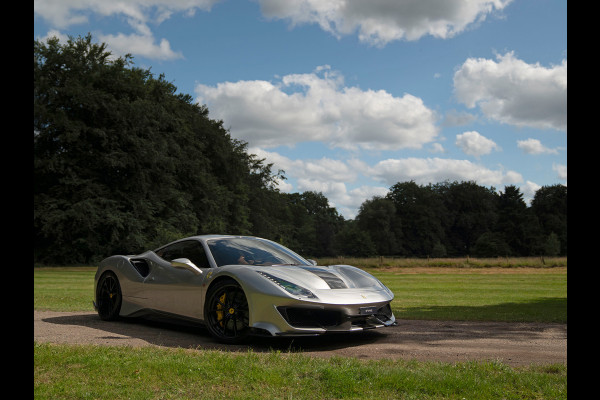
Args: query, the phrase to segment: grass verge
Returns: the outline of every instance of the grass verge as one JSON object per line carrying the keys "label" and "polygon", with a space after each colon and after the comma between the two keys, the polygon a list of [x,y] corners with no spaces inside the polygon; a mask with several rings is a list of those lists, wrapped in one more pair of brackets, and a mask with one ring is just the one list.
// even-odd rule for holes
{"label": "grass verge", "polygon": [[328,359],[318,359],[295,353],[232,353],[210,350],[197,351],[180,349],[53,345],[34,343],[34,396],[40,399],[173,399],[348,399],[567,399],[567,365],[510,367],[498,362],[467,362],[455,364],[396,360],[365,361],[352,358],[333,357]]}

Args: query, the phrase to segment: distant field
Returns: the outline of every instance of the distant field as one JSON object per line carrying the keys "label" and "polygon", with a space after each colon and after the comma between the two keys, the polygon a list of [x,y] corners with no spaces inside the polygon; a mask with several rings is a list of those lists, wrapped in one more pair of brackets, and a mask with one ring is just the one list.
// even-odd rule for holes
{"label": "distant field", "polygon": [[538,268],[567,267],[567,257],[507,257],[485,258],[459,257],[461,258],[411,258],[389,257],[356,258],[348,257],[336,257],[334,258],[322,258],[316,259],[319,265],[347,264],[363,268],[410,268],[423,267],[486,268],[496,267],[501,268],[527,267]]}
{"label": "distant field", "polygon": [[523,322],[567,322],[567,279],[566,268],[557,268],[552,271],[529,268],[507,271],[502,269],[497,271],[483,270],[461,270],[431,269],[408,273],[370,270],[374,274],[394,292],[395,296],[392,306],[395,316],[400,319],[465,320],[477,320]]}
{"label": "distant field", "polygon": [[39,310],[66,311],[93,311],[94,287],[94,276],[96,271],[96,267],[50,267],[46,268],[34,268],[34,309]]}
{"label": "distant field", "polygon": [[[565,258],[551,261],[559,266],[550,267],[538,265],[531,259],[520,261],[521,267],[509,267],[492,264],[493,259],[484,262],[486,266],[464,266],[464,260],[446,259],[446,266],[431,266],[426,260],[400,259],[383,266],[371,266],[372,259],[354,259],[345,261],[362,268],[375,275],[395,293],[392,309],[398,319],[478,320],[527,322],[567,322],[567,271]],[[49,267],[45,268],[34,268],[34,309],[60,311],[93,311],[93,281],[96,267]],[[474,264],[483,262],[479,260],[468,260]]]}

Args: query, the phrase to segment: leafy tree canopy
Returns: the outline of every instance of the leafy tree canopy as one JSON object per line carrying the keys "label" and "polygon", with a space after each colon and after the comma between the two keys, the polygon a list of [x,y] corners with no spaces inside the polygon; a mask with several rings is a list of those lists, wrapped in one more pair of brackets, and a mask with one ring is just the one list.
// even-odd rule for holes
{"label": "leafy tree canopy", "polygon": [[70,40],[62,46],[56,38],[43,42],[34,41],[34,223],[37,260],[59,262],[88,262],[101,254],[138,251],[190,234],[215,232],[250,233],[248,200],[251,183],[265,189],[273,178],[269,166],[246,152],[246,143],[231,138],[220,122],[209,119],[207,108],[193,103],[190,95],[176,94],[176,88],[161,75],[157,78],[148,70],[133,67],[130,55],[114,59],[103,44],[94,44],[90,35]]}

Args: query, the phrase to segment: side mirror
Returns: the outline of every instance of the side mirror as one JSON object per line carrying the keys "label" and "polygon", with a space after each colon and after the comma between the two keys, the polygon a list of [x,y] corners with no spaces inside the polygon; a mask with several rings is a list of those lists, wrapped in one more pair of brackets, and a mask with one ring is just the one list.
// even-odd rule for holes
{"label": "side mirror", "polygon": [[171,261],[171,265],[175,268],[184,269],[190,271],[196,275],[198,275],[202,274],[202,270],[201,270],[193,263],[188,259],[186,258],[179,258]]}

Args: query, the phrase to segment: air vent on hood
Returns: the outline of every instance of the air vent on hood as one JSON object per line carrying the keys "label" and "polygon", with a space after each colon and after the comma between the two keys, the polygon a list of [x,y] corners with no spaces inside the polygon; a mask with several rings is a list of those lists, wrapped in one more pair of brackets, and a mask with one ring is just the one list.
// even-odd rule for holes
{"label": "air vent on hood", "polygon": [[344,281],[333,273],[329,272],[317,268],[303,267],[299,267],[313,273],[318,276],[326,282],[331,289],[344,289],[348,288]]}

